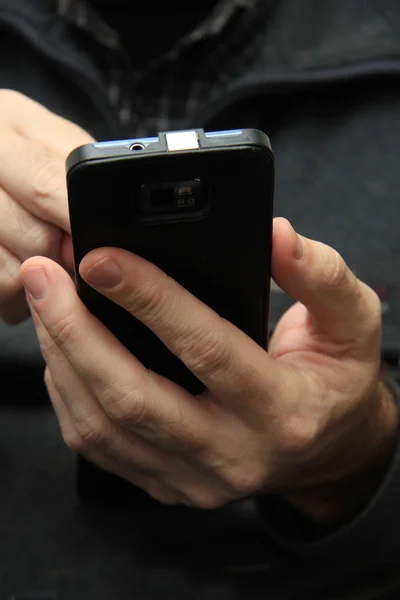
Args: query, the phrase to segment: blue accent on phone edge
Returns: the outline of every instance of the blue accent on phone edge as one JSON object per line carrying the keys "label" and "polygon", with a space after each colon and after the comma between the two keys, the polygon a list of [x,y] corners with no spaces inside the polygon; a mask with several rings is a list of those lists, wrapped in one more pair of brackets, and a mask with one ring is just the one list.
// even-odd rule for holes
{"label": "blue accent on phone edge", "polygon": [[[99,142],[93,144],[94,147],[99,148],[113,147],[117,146],[125,147],[129,148],[132,144],[137,143],[141,143],[147,145],[158,142],[159,138],[157,137],[150,137],[148,138],[138,138],[132,139],[111,141]],[[243,132],[242,130],[231,130],[227,131],[207,132],[206,131],[205,136],[209,138],[218,137],[228,137],[237,135],[241,135]]]}

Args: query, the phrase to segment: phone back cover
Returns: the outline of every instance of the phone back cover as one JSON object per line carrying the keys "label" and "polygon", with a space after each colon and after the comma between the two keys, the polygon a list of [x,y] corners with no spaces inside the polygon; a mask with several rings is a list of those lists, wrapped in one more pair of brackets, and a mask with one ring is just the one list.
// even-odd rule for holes
{"label": "phone back cover", "polygon": [[[87,161],[75,166],[68,175],[68,191],[75,260],[76,266],[91,249],[106,246],[121,247],[139,255],[155,264],[219,314],[236,325],[263,347],[267,344],[268,326],[273,192],[273,157],[267,149],[246,146],[181,154],[170,154]],[[77,273],[76,280],[79,295],[91,312],[102,321],[145,366],[177,382],[193,393],[201,391],[202,385],[177,358],[173,356],[151,331],[133,317],[88,286]],[[200,218],[153,223],[144,222],[139,209],[139,201],[142,185],[189,180],[200,179],[207,196],[208,210]]]}

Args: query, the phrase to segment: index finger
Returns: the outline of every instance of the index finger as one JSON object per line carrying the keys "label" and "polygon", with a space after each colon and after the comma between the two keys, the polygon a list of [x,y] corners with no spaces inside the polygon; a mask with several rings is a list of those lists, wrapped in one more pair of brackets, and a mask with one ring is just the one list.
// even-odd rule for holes
{"label": "index finger", "polygon": [[0,90],[0,100],[4,115],[6,115],[5,123],[11,126],[16,133],[32,141],[43,145],[50,149],[56,150],[65,159],[70,152],[77,147],[94,141],[92,136],[76,124],[54,113],[38,102],[14,90]]}
{"label": "index finger", "polygon": [[1,108],[8,117],[0,123],[1,130],[0,141],[0,185],[10,196],[30,213],[42,220],[57,226],[70,233],[70,225],[66,186],[65,161],[68,154],[76,147],[93,141],[92,137],[78,126],[52,113],[48,109],[18,93],[7,90],[0,91]]}
{"label": "index finger", "polygon": [[147,370],[115,337],[106,327],[91,314],[78,297],[73,282],[63,269],[49,259],[39,257],[26,260],[21,269],[21,277],[25,286],[30,292],[30,302],[48,335],[95,397],[112,420],[133,430],[157,445],[181,449],[185,445],[192,448],[203,442],[209,429],[209,421],[199,402],[179,386]]}
{"label": "index finger", "polygon": [[30,213],[43,220],[59,227],[69,233],[70,229],[64,160],[59,154],[38,143],[27,139],[13,132],[11,128],[4,127],[1,132],[0,141],[0,185],[7,193],[11,197],[21,205]]}
{"label": "index finger", "polygon": [[[81,262],[80,273],[87,283],[132,314],[153,331],[156,335],[193,373],[209,389],[220,396],[238,396],[243,403],[243,392],[248,397],[250,386],[255,393],[261,389],[265,395],[266,372],[273,361],[262,348],[235,326],[222,318],[154,265],[135,255],[123,250],[114,248],[102,248],[89,253]],[[268,379],[268,386],[273,387],[276,382],[276,375],[271,367]],[[114,282],[110,280],[110,275],[114,275]]]}

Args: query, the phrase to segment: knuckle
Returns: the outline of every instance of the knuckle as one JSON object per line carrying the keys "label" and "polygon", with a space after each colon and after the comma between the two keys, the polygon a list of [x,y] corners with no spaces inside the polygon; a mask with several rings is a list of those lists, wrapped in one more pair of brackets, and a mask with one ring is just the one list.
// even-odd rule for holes
{"label": "knuckle", "polygon": [[286,418],[277,433],[277,443],[280,454],[290,460],[299,458],[307,454],[314,444],[317,437],[317,425],[315,421],[311,419],[294,415],[290,418]]}
{"label": "knuckle", "polygon": [[223,477],[224,482],[232,492],[232,496],[235,498],[242,498],[254,495],[256,493],[264,486],[264,475],[261,471],[261,468],[258,472],[254,467],[248,469],[241,467],[238,469],[225,473]]}
{"label": "knuckle", "polygon": [[197,490],[188,494],[189,504],[203,510],[216,510],[227,504],[229,500],[218,493],[214,491],[206,490]]}
{"label": "knuckle", "polygon": [[326,253],[328,254],[326,262],[327,267],[325,271],[325,277],[322,285],[327,289],[337,289],[342,287],[349,279],[349,270],[345,262],[339,253],[335,250],[326,248]]}
{"label": "knuckle", "polygon": [[44,382],[47,388],[49,389],[53,389],[54,387],[54,385],[52,377],[49,369],[48,366],[46,366],[44,372]]}
{"label": "knuckle", "polygon": [[54,198],[64,186],[61,165],[55,162],[53,157],[48,153],[41,149],[40,156],[36,150],[34,158],[35,170],[32,176],[30,184],[31,188],[31,196],[41,204],[45,201],[52,201]]}
{"label": "knuckle", "polygon": [[149,479],[141,486],[139,482],[139,487],[143,487],[143,488],[152,498],[161,503],[167,505],[175,505],[179,503],[177,495],[173,492],[168,489],[157,481],[153,479]]}
{"label": "knuckle", "polygon": [[94,448],[92,447],[103,447],[107,442],[107,434],[100,419],[94,415],[81,420],[79,420],[74,423],[76,435],[79,439],[79,452],[84,452]]}
{"label": "knuckle", "polygon": [[[55,323],[48,328],[51,339],[61,350],[68,346],[75,345],[76,338],[78,329],[76,325],[75,321],[72,315],[68,315],[59,318]],[[51,342],[49,345],[51,346]]]}
{"label": "knuckle", "polygon": [[55,255],[59,249],[61,238],[61,232],[54,227],[38,225],[37,227],[31,227],[29,232],[31,255],[39,255],[49,257],[51,257]]}
{"label": "knuckle", "polygon": [[137,427],[144,424],[147,420],[147,405],[144,392],[138,388],[118,389],[114,386],[102,390],[101,395],[104,400],[104,405],[107,413],[112,420],[121,424],[129,425],[133,427]]}
{"label": "knuckle", "polygon": [[368,333],[379,333],[381,329],[382,319],[382,303],[377,293],[371,288],[364,283],[360,282],[365,291],[365,310],[366,320],[365,327]]}
{"label": "knuckle", "polygon": [[126,309],[140,319],[144,317],[151,316],[152,320],[156,319],[164,304],[164,292],[160,285],[158,285],[152,282],[148,282],[139,289],[128,296],[126,304]]}
{"label": "knuckle", "polygon": [[230,348],[227,344],[221,331],[216,329],[207,329],[201,328],[183,337],[177,344],[177,354],[190,370],[201,376],[206,376],[218,370],[226,369],[230,366],[231,356]]}
{"label": "knuckle", "polygon": [[75,453],[82,453],[85,449],[85,445],[83,440],[73,428],[67,427],[69,428],[62,427],[61,430],[62,435],[65,445]]}
{"label": "knuckle", "polygon": [[[41,338],[39,342],[40,348],[40,350],[45,360],[49,360],[54,354],[54,350],[55,348],[54,343],[52,338],[48,336],[45,336],[42,340]],[[45,379],[45,383],[47,384],[47,382]]]}
{"label": "knuckle", "polygon": [[0,301],[7,296],[16,292],[17,288],[22,289],[19,279],[19,264],[16,259],[11,256],[4,248],[0,246]]}

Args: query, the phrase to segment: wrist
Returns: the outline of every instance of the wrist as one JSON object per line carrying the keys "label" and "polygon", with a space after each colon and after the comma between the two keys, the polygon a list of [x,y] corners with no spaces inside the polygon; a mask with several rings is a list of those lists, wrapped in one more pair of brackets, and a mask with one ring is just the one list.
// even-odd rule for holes
{"label": "wrist", "polygon": [[346,448],[345,456],[341,456],[343,468],[341,474],[334,483],[318,485],[284,496],[285,500],[307,517],[316,523],[331,525],[340,524],[350,519],[365,506],[375,493],[382,481],[386,473],[395,448],[398,430],[398,409],[392,392],[382,379],[377,386],[377,393],[371,405],[376,409],[372,411],[364,429],[357,430],[356,436],[352,433],[355,443]]}

